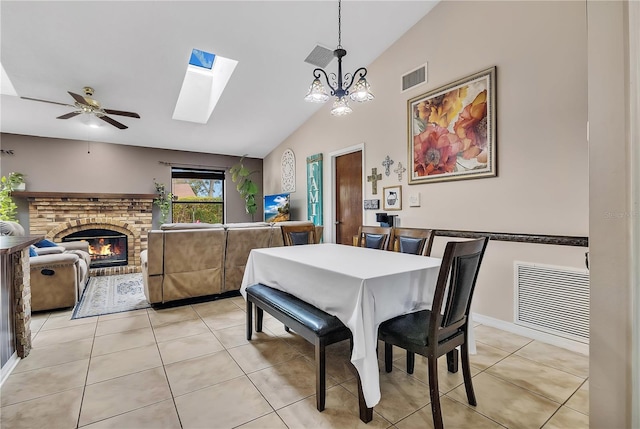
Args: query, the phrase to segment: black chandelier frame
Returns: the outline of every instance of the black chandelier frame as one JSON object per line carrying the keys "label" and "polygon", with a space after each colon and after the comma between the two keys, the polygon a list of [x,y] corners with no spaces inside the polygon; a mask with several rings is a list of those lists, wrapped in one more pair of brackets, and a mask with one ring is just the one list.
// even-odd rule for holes
{"label": "black chandelier frame", "polygon": [[[360,73],[358,81],[367,75],[367,69],[364,67],[360,67],[353,74],[348,73],[343,76],[342,73],[342,58],[347,55],[347,51],[339,45],[333,52],[335,57],[338,59],[338,73],[333,73],[327,74],[324,69],[320,68],[314,69],[313,74],[318,81],[323,74],[327,85],[331,91],[331,95],[339,98],[349,96],[349,90],[356,81],[356,75]],[[331,81],[336,82],[335,86],[331,84]],[[347,82],[348,84],[345,89],[344,86]]]}

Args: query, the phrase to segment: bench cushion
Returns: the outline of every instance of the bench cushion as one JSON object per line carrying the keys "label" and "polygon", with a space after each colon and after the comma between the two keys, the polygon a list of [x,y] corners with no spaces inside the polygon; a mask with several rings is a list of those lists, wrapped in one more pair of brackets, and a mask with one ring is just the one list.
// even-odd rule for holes
{"label": "bench cushion", "polygon": [[269,304],[278,311],[294,319],[311,330],[318,336],[324,336],[337,331],[347,329],[343,323],[336,317],[327,313],[304,301],[290,294],[261,284],[257,284],[246,288],[247,298],[254,297],[264,302]]}

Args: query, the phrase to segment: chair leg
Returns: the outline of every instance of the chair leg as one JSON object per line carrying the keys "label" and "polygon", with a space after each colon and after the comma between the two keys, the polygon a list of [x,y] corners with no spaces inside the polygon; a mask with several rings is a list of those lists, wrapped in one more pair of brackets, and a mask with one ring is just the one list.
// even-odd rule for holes
{"label": "chair leg", "polygon": [[452,350],[446,354],[448,372],[455,373],[458,371],[458,353],[457,349]]}
{"label": "chair leg", "polygon": [[467,344],[466,342],[461,345],[461,355],[463,374],[465,388],[469,404],[475,406],[477,405],[477,403],[472,383],[472,379],[470,371],[469,357]]}
{"label": "chair leg", "polygon": [[438,384],[438,380],[437,357],[432,356],[428,358],[429,385],[431,402],[432,414],[435,429],[443,429],[444,427],[442,417],[439,395]]}
{"label": "chair leg", "polygon": [[248,341],[250,341],[252,336],[252,328],[253,320],[252,322],[253,310],[253,304],[247,298],[246,305],[246,337]]}
{"label": "chair leg", "polygon": [[325,407],[326,385],[326,380],[325,376],[326,368],[325,343],[318,338],[316,338],[315,345],[316,376],[316,399],[318,411],[323,411]]}
{"label": "chair leg", "polygon": [[263,318],[263,309],[256,305],[255,331],[258,332],[262,332]]}
{"label": "chair leg", "polygon": [[373,407],[367,407],[362,387],[361,379],[359,374],[356,369],[356,374],[358,385],[359,412],[361,421],[367,423],[371,421],[373,417]]}
{"label": "chair leg", "polygon": [[407,371],[408,374],[412,374],[414,373],[415,359],[415,353],[407,351],[406,361]]}
{"label": "chair leg", "polygon": [[392,372],[393,348],[392,350],[393,345],[389,343],[385,342],[385,371],[388,373]]}

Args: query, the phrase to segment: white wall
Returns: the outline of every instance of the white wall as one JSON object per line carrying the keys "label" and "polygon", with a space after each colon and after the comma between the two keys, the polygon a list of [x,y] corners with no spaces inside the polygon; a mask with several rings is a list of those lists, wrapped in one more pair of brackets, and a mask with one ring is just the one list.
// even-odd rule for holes
{"label": "white wall", "polygon": [[[382,161],[386,155],[405,166],[411,165],[407,158],[407,99],[495,65],[497,69],[497,102],[498,176],[493,178],[415,185],[408,185],[406,172],[402,179],[403,210],[398,213],[402,226],[412,227],[576,236],[588,236],[588,153],[586,141],[587,102],[586,18],[584,2],[469,2],[447,1],[441,3],[368,67],[368,78],[377,99],[369,103],[352,105],[354,112],[347,117],[335,118],[329,115],[330,105],[324,107],[263,160],[265,193],[280,191],[280,158],[286,147],[295,151],[297,172],[296,193],[292,194],[292,207],[299,209],[298,218],[306,218],[306,157],[316,153],[325,154],[325,240],[330,238],[331,225],[326,224],[331,218],[328,152],[365,142],[365,176],[374,166],[383,173]],[[513,322],[513,261],[520,261],[583,268],[585,248],[501,242],[491,242],[488,248],[474,301],[474,311],[507,322]],[[428,83],[400,94],[400,75],[428,61]],[[380,198],[382,187],[399,184],[396,173],[387,177],[383,174],[383,181],[378,183],[378,195],[373,196],[368,182],[364,198]],[[421,193],[421,208],[408,208],[408,195]],[[438,239],[434,247],[434,256],[441,254],[446,240]],[[375,225],[375,211],[366,211],[365,223]],[[348,72],[360,65],[351,64],[347,56],[344,65]]]}
{"label": "white wall", "polygon": [[632,225],[638,222],[638,208],[631,196],[632,172],[631,160],[630,121],[637,123],[639,116],[629,117],[629,80],[637,81],[639,75],[629,76],[629,58],[628,47],[629,26],[638,27],[640,22],[628,23],[628,3],[619,1],[604,2],[588,1],[589,40],[588,61],[589,83],[588,88],[590,136],[589,140],[590,190],[590,237],[592,266],[590,272],[591,291],[590,332],[591,337],[590,358],[590,428],[638,428],[631,420],[633,407],[638,410],[638,401],[632,402],[632,386],[634,374],[632,370],[631,349],[633,331],[632,302],[632,271],[639,261],[631,258]]}

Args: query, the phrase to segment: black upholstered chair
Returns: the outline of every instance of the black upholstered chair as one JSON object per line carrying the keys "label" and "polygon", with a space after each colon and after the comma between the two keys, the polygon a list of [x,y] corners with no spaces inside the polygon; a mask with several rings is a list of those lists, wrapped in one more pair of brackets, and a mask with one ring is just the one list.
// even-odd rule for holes
{"label": "black upholstered chair", "polygon": [[285,246],[312,244],[316,244],[316,229],[315,225],[310,224],[308,225],[282,225],[281,229],[283,237],[283,241]]}
{"label": "black upholstered chair", "polygon": [[356,246],[383,250],[387,249],[392,230],[392,227],[359,226]]}
{"label": "black upholstered chair", "polygon": [[446,246],[436,286],[432,307],[434,311],[424,310],[395,317],[382,323],[379,328],[378,336],[385,344],[385,371],[392,372],[392,345],[407,350],[407,372],[413,372],[413,361],[409,369],[409,355],[415,353],[425,356],[428,360],[429,385],[434,425],[436,429],[443,428],[438,386],[437,358],[445,354],[454,354],[456,346],[461,346],[461,357],[464,381],[468,402],[475,406],[476,400],[472,385],[467,344],[469,323],[469,313],[477,277],[489,238],[458,242],[449,242]]}
{"label": "black upholstered chair", "polygon": [[434,231],[430,229],[410,228],[393,228],[389,244],[389,250],[399,252],[426,256],[430,255],[434,237]]}

